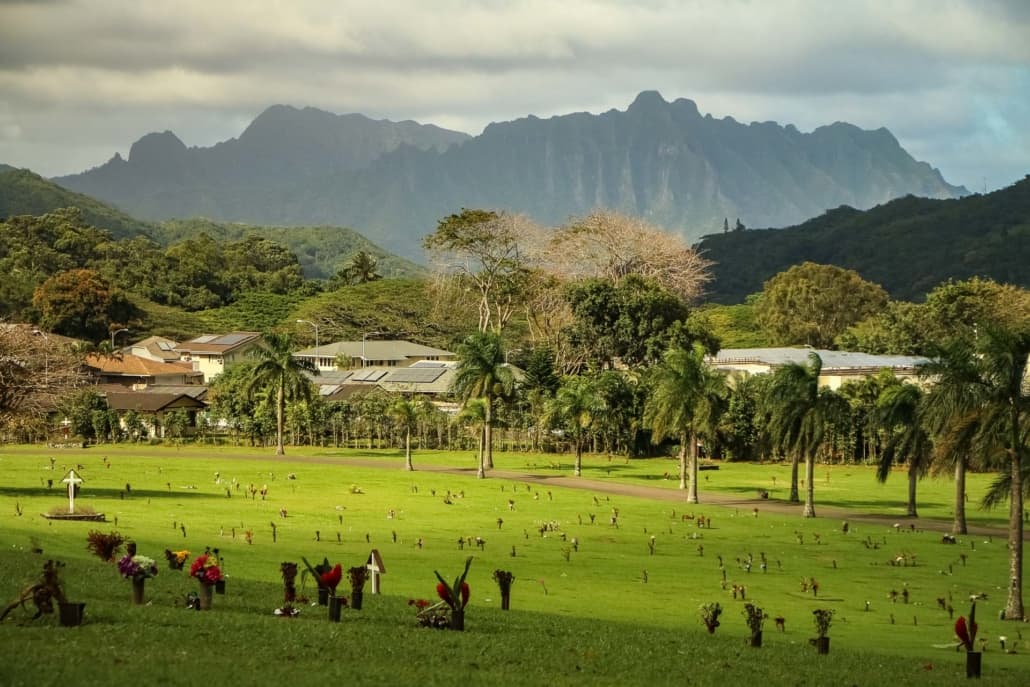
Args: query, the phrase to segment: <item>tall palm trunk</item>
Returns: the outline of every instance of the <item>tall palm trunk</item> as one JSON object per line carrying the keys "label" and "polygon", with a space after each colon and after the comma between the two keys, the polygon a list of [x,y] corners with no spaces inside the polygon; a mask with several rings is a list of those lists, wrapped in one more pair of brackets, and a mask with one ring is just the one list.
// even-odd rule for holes
{"label": "tall palm trunk", "polygon": [[484,465],[485,469],[493,469],[492,450],[492,399],[489,395],[485,397],[486,404],[485,417],[485,454]]}
{"label": "tall palm trunk", "polygon": [[581,476],[582,458],[582,439],[581,432],[577,432],[575,438],[576,448],[576,452],[574,468],[574,475],[578,477]]}
{"label": "tall palm trunk", "polygon": [[806,457],[806,494],[803,517],[815,517],[814,500],[814,469],[815,457],[814,452],[810,452]]}
{"label": "tall palm trunk", "polygon": [[956,462],[955,473],[955,485],[956,491],[955,510],[952,531],[953,534],[968,534],[965,510],[965,504],[966,490],[965,486],[966,478],[966,465],[964,457],[960,457]]}
{"label": "tall palm trunk", "polygon": [[681,446],[679,454],[679,462],[680,484],[679,488],[684,491],[687,487],[687,463],[688,437],[685,433],[681,439]]}
{"label": "tall palm trunk", "polygon": [[907,516],[912,517],[918,517],[916,499],[918,475],[917,470],[917,464],[915,459],[911,457],[908,472],[908,493]]}
{"label": "tall palm trunk", "polygon": [[800,502],[798,487],[799,475],[799,458],[796,452],[792,457],[791,474],[791,481],[789,498],[789,502],[796,503]]}
{"label": "tall palm trunk", "polygon": [[411,447],[411,431],[410,426],[406,429],[405,442],[406,470],[409,471],[414,471],[412,460]]}
{"label": "tall palm trunk", "polygon": [[485,422],[479,433],[479,448],[478,455],[479,459],[478,463],[477,478],[481,479],[485,479],[485,447],[489,424]]}
{"label": "tall palm trunk", "polygon": [[698,490],[698,466],[697,439],[695,434],[692,431],[689,436],[690,447],[689,448],[689,462],[690,480],[687,497],[687,503],[699,503]]}
{"label": "tall palm trunk", "polygon": [[1010,411],[1011,418],[1010,457],[1011,468],[1009,540],[1008,544],[1010,555],[1010,585],[1005,611],[1005,619],[1021,620],[1025,617],[1022,595],[1023,548],[1023,496],[1020,430],[1020,415],[1018,406],[1013,404]]}
{"label": "tall palm trunk", "polygon": [[276,406],[277,416],[277,442],[276,455],[285,455],[284,444],[284,426],[285,404],[285,380],[280,377],[277,393],[277,402]]}

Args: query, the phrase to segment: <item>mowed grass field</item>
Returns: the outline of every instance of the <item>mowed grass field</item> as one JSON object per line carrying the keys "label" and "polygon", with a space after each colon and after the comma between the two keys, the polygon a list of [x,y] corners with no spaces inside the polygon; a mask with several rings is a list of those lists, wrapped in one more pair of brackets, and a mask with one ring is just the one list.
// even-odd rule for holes
{"label": "mowed grass field", "polygon": [[[732,464],[701,473],[701,498],[731,496],[741,502],[728,506],[684,504],[675,491],[675,461],[586,458],[584,481],[662,488],[662,499],[560,487],[551,478],[571,473],[569,458],[496,452],[497,474],[528,472],[545,479],[475,478],[471,453],[416,452],[414,473],[403,471],[403,456],[396,452],[288,449],[286,460],[252,448],[98,447],[83,450],[21,447],[0,452],[0,599],[13,600],[49,557],[62,560],[67,596],[87,604],[83,627],[60,628],[53,616],[33,621],[19,608],[0,625],[0,684],[106,684],[125,679],[184,685],[223,679],[241,684],[321,684],[334,679],[356,684],[741,684],[758,680],[774,684],[945,684],[964,679],[964,657],[950,648],[953,621],[938,599],[965,615],[970,594],[987,594],[976,609],[986,647],[983,680],[989,684],[1025,684],[1030,678],[1030,626],[996,620],[1005,600],[1007,553],[1004,536],[974,535],[949,546],[924,525],[930,517],[950,521],[952,485],[947,480],[921,482],[922,517],[915,530],[893,526],[892,515],[904,515],[904,472],[879,485],[867,467],[818,467],[817,504],[856,508],[846,534],[839,516],[804,520],[752,499],[763,488],[775,499],[785,497],[790,467]],[[347,567],[364,563],[373,547],[379,550],[387,569],[381,596],[366,595],[363,611],[346,611],[340,625],[327,623],[324,607],[305,607],[295,620],[273,616],[282,599],[279,563],[327,558]],[[130,606],[130,583],[84,549],[89,530],[118,531],[160,562],[161,574],[147,582],[148,606]],[[434,598],[434,569],[453,579],[471,554],[471,597],[464,634],[417,628],[409,598]],[[164,565],[163,550],[187,548],[196,556],[208,546],[222,550],[229,589],[209,613],[186,610],[185,598],[196,582]],[[107,523],[52,522],[38,515],[68,503],[60,479],[79,464],[85,482],[76,503],[106,513]],[[785,632],[767,621],[763,648],[749,648],[742,600],[731,587],[744,586],[746,599],[785,619]],[[817,656],[810,644],[813,608],[834,609],[830,656]],[[977,474],[970,481],[970,524],[1003,526],[1006,512],[982,513],[974,506],[991,478]],[[513,571],[512,612],[502,612],[492,573],[497,568]],[[725,608],[720,629],[710,636],[700,622],[697,606],[715,600]],[[486,543],[458,548],[458,540],[478,537]],[[801,586],[815,578],[819,595]],[[711,519],[711,528],[697,527],[701,515]],[[268,494],[250,498],[249,485]],[[1001,652],[1000,636],[1015,653]],[[914,565],[890,565],[899,556]]]}

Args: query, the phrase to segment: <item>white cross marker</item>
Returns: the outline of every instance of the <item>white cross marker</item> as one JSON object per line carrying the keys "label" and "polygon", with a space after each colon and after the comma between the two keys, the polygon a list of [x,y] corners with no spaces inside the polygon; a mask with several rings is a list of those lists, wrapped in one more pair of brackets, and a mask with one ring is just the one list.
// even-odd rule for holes
{"label": "white cross marker", "polygon": [[69,513],[74,514],[74,499],[76,486],[85,481],[77,476],[73,468],[69,471],[68,476],[63,479],[62,482],[68,484],[69,508]]}

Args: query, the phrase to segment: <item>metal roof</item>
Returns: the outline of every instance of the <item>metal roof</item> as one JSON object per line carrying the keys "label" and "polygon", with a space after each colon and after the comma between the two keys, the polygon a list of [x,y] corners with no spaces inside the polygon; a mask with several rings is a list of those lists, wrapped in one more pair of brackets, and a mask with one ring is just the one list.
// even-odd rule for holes
{"label": "metal roof", "polygon": [[811,353],[817,353],[822,361],[823,371],[858,369],[912,369],[929,362],[929,358],[920,356],[878,355],[858,352],[805,348],[756,348],[722,349],[714,356],[708,356],[709,363],[716,366],[739,365],[758,365],[779,366],[789,363],[806,363]]}

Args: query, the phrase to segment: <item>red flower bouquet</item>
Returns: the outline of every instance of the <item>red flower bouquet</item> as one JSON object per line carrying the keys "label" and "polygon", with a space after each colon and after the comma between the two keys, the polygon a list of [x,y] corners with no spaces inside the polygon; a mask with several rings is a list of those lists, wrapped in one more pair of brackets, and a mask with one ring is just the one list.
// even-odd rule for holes
{"label": "red flower bouquet", "polygon": [[203,554],[196,558],[190,568],[190,575],[198,579],[201,584],[208,585],[213,585],[223,579],[222,573],[219,567],[217,558],[211,554]]}

